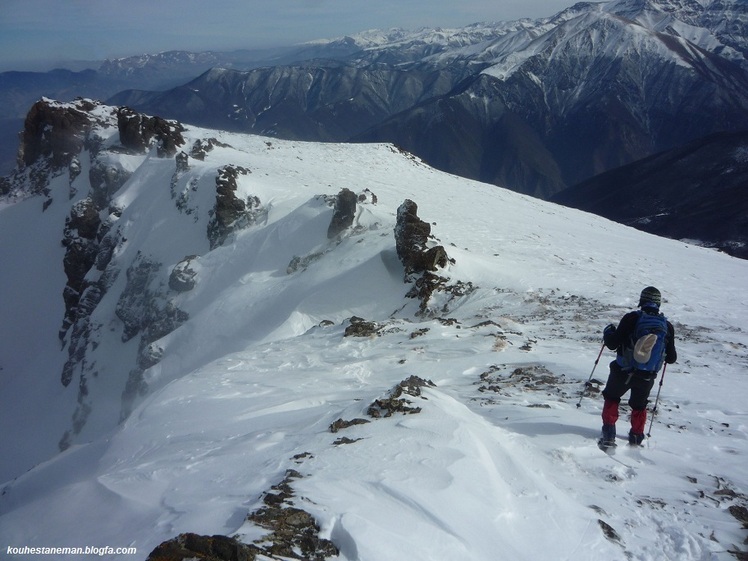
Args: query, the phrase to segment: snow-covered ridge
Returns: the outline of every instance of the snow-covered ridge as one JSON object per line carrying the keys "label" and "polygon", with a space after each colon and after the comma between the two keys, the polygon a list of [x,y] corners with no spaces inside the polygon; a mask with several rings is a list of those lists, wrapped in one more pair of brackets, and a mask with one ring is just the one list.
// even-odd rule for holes
{"label": "snow-covered ridge", "polygon": [[[291,503],[316,517],[320,535],[336,544],[340,559],[494,559],[498,550],[518,559],[570,558],[579,559],[728,559],[745,537],[737,516],[748,492],[745,443],[748,438],[743,377],[748,358],[748,305],[743,296],[748,263],[712,251],[650,236],[589,215],[436,171],[391,146],[300,143],[184,127],[177,157],[158,157],[157,145],[142,153],[123,150],[116,125],[95,127],[95,151],[87,143],[77,159],[81,171],[60,170],[40,195],[0,208],[0,284],[2,290],[0,335],[0,392],[4,455],[0,499],[0,546],[137,546],[139,558],[181,532],[237,536],[249,544],[265,533],[246,516],[262,507],[264,495],[292,468],[300,473]],[[664,291],[664,310],[676,325],[680,361],[668,369],[651,438],[645,448],[608,457],[593,445],[599,426],[598,382],[577,410],[575,405],[600,349],[600,330],[633,306],[642,287],[652,284]],[[109,280],[90,318],[84,365],[66,388],[59,375],[70,354],[57,338],[64,313],[65,251],[60,242],[72,209],[91,196],[90,171],[103,163],[128,175],[98,215],[107,224],[112,253],[104,269],[92,268],[86,281]],[[417,202],[419,216],[432,225],[430,243],[443,245],[452,261],[435,273],[455,290],[435,292],[422,313],[396,253],[394,232],[397,210],[406,198]],[[410,375],[434,382],[410,401],[421,413],[372,419],[367,408]],[[177,310],[188,317],[163,335],[151,322],[147,346],[139,334],[122,341],[133,312]],[[329,201],[345,188],[362,195],[353,223],[338,237],[327,237],[333,211]],[[223,209],[215,204],[223,187],[245,204],[220,243],[212,245],[207,233]],[[85,422],[64,453],[53,455],[61,435],[85,414]],[[345,336],[353,315],[375,324],[368,337]],[[132,412],[119,424],[123,397],[129,387]],[[333,422],[369,419],[333,434]],[[604,380],[608,353],[594,374]]]}
{"label": "snow-covered ridge", "polygon": [[[748,14],[740,2],[707,2],[668,0],[615,0],[608,2],[580,2],[550,17],[502,22],[483,22],[460,28],[427,28],[412,30],[397,28],[386,30],[372,29],[345,37],[316,41],[315,45],[345,41],[373,53],[381,51],[414,51],[428,46],[431,50],[421,51],[423,60],[442,64],[468,56],[480,62],[499,60],[506,56],[527,58],[521,53],[532,41],[554,31],[557,27],[569,24],[582,28],[590,24],[589,18],[603,18],[608,14],[635,22],[645,29],[683,39],[705,50],[744,65],[747,45],[741,31],[748,21]],[[611,38],[614,43],[620,39]]]}
{"label": "snow-covered ridge", "polygon": [[[717,30],[708,24],[709,14],[703,8],[688,10],[667,3],[619,0],[603,4],[580,4],[552,19],[554,25],[523,46],[506,51],[497,58],[497,63],[484,71],[488,74],[501,79],[506,79],[532,57],[544,53],[547,59],[562,58],[565,49],[572,49],[576,52],[588,52],[592,55],[608,57],[611,61],[628,59],[646,54],[682,66],[689,66],[690,60],[684,60],[682,52],[696,48],[719,55],[740,64],[746,63],[744,54],[722,39]],[[681,49],[674,49],[669,38],[681,44]],[[629,25],[632,21],[639,25]],[[696,58],[702,56],[694,52]]]}

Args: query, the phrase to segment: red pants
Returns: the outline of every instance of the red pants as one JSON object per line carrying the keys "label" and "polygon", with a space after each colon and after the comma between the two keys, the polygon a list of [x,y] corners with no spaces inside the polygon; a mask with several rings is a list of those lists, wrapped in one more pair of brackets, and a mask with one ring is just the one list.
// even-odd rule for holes
{"label": "red pants", "polygon": [[[611,399],[605,399],[602,415],[603,424],[611,425],[615,425],[619,417],[619,401]],[[647,415],[646,409],[642,409],[640,410],[632,410],[631,417],[631,432],[637,434],[643,434],[646,425]]]}

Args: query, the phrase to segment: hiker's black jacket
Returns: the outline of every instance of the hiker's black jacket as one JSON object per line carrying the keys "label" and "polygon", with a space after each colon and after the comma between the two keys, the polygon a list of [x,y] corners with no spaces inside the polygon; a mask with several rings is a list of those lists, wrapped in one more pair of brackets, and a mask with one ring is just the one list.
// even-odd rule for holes
{"label": "hiker's black jacket", "polygon": [[[624,351],[625,345],[630,344],[634,333],[639,316],[639,311],[632,311],[623,316],[617,328],[613,329],[606,328],[604,332],[604,340],[605,346],[612,350],[616,350],[618,355],[622,355]],[[665,362],[669,364],[675,363],[677,359],[677,354],[675,346],[674,328],[671,323],[667,320],[667,333],[665,341]],[[648,313],[645,309],[640,313]]]}

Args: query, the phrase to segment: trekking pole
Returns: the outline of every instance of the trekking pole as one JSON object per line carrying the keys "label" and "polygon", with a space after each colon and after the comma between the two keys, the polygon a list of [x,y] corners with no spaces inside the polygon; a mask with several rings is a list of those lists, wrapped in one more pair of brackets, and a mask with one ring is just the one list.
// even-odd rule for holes
{"label": "trekking pole", "polygon": [[651,417],[649,430],[647,434],[647,438],[651,437],[651,431],[657,409],[660,393],[664,380],[667,364],[666,362],[663,366],[662,374],[659,385],[654,407],[653,406]]}
{"label": "trekking pole", "polygon": [[592,377],[600,359],[602,354],[605,347],[604,341],[597,358],[594,363],[590,376],[586,382],[581,394],[579,400],[575,406],[580,409],[582,400],[586,393],[587,388],[590,384]]}

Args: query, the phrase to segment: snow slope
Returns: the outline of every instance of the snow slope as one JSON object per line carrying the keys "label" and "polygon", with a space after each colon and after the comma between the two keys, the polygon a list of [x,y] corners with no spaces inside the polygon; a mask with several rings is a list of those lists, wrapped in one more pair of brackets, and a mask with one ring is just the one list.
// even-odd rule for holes
{"label": "snow slope", "polygon": [[[744,377],[748,359],[746,262],[705,249],[644,234],[597,217],[435,171],[388,145],[307,144],[189,129],[188,141],[213,135],[228,146],[216,148],[178,180],[191,214],[177,211],[168,188],[175,162],[146,155],[115,198],[125,209],[118,222],[126,237],[115,258],[130,264],[142,252],[172,266],[187,254],[196,254],[197,286],[177,298],[191,319],[158,342],[165,354],[145,375],[149,391],[123,423],[117,423],[124,378],[114,365],[90,384],[92,415],[76,443],[58,455],[53,448],[76,403],[75,383],[63,390],[58,373],[65,356],[55,337],[61,315],[61,271],[43,275],[44,265],[60,261],[59,234],[68,207],[57,201],[42,215],[38,198],[0,208],[3,317],[26,318],[13,328],[5,320],[0,341],[1,378],[3,473],[8,475],[0,496],[0,552],[22,546],[134,546],[141,560],[158,544],[182,532],[237,535],[250,542],[262,533],[245,517],[261,505],[263,494],[293,468],[304,477],[294,481],[295,505],[313,514],[344,560],[469,560],[733,559],[747,536],[736,516],[748,494],[748,393]],[[675,324],[680,361],[667,368],[651,437],[636,451],[622,441],[612,457],[594,445],[600,426],[599,384],[575,407],[600,350],[602,329],[634,306],[640,289],[651,284],[663,290],[665,312]],[[473,283],[463,294],[436,294],[426,314],[419,314],[395,252],[393,232],[397,207],[410,197],[454,262],[441,272],[452,283]],[[266,219],[239,232],[211,252],[204,238],[216,169],[230,163],[252,170],[240,179],[240,192],[258,196],[268,210]],[[332,242],[325,236],[333,209],[318,195],[334,195],[343,188],[373,191],[378,201],[360,205],[355,228]],[[433,381],[420,397],[409,398],[422,412],[376,419],[367,416],[368,406],[410,375]],[[103,336],[95,357],[100,363],[132,360],[133,347],[118,342],[122,328],[113,297],[96,310],[112,337]],[[343,336],[353,314],[380,324],[378,335],[364,338]],[[332,422],[357,418],[371,421],[332,434]],[[611,353],[606,350],[593,375],[604,382]],[[294,256],[309,257],[306,267],[288,271]],[[25,471],[34,455],[44,461]],[[624,414],[618,432],[627,432]]]}

